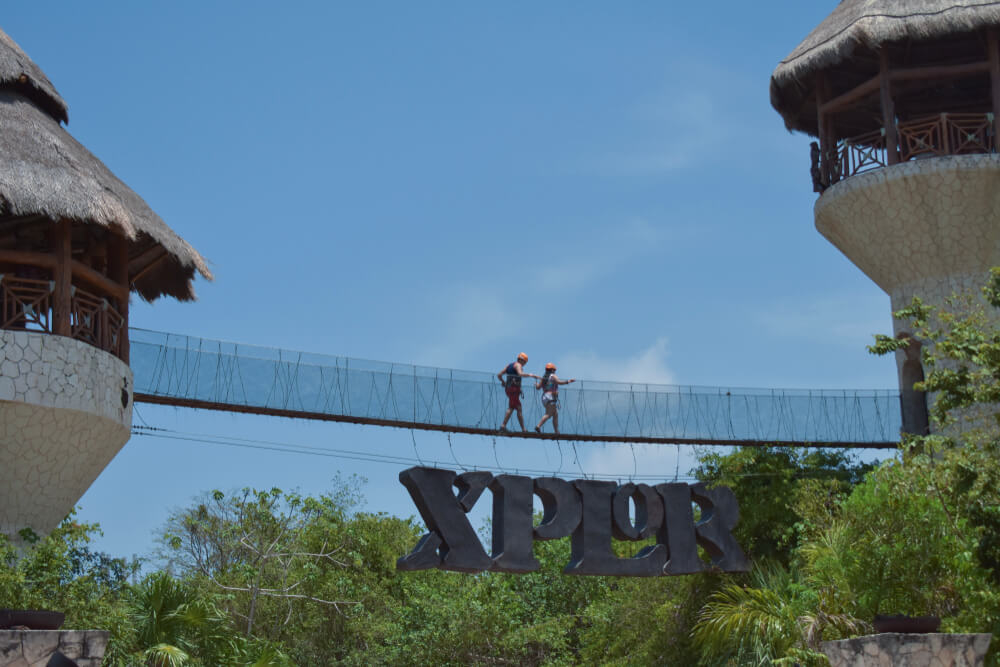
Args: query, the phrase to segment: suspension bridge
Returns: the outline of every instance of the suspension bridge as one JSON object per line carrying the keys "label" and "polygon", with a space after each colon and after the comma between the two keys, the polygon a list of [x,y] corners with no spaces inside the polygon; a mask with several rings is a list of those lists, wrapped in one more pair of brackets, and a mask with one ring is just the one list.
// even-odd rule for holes
{"label": "suspension bridge", "polygon": [[[859,448],[892,448],[898,441],[901,422],[898,391],[888,390],[783,390],[636,384],[581,380],[560,390],[560,434],[498,430],[508,403],[503,388],[494,373],[429,367],[291,351],[132,328],[130,332],[135,401],[193,408],[481,435],[578,441],[668,444],[825,446]],[[543,412],[533,381],[525,379],[523,404],[526,424],[535,424]]]}

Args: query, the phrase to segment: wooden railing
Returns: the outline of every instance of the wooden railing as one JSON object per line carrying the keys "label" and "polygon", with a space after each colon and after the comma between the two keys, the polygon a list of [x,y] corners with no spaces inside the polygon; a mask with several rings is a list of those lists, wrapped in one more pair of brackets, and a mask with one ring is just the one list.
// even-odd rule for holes
{"label": "wooden railing", "polygon": [[853,175],[887,166],[887,159],[886,138],[883,130],[877,131],[843,140],[838,144],[836,152],[836,161],[831,167],[832,183]]}
{"label": "wooden railing", "polygon": [[0,280],[0,329],[23,329],[51,333],[52,295],[54,291],[54,281],[41,280],[3,276]]}
{"label": "wooden railing", "polygon": [[[53,334],[53,307],[55,282],[43,279],[22,278],[10,275],[0,275],[0,329],[23,330]],[[70,307],[70,336],[125,360],[127,334],[124,317],[107,299],[73,286],[71,290]]]}
{"label": "wooden railing", "polygon": [[[994,153],[997,147],[993,113],[943,113],[896,124],[898,144],[895,148],[899,161],[949,155]],[[812,171],[815,189],[820,192],[830,185],[854,175],[888,166],[891,162],[884,129],[880,129],[870,133],[840,140],[834,149],[822,153],[814,150]]]}
{"label": "wooden railing", "polygon": [[922,156],[937,156],[995,152],[995,146],[992,114],[939,114],[941,115],[898,124],[900,159],[903,161]]}

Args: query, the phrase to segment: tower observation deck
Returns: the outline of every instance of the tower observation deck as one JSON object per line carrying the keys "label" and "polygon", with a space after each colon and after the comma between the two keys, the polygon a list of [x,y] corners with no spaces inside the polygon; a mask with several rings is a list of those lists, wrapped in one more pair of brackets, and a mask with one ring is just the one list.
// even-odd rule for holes
{"label": "tower observation deck", "polygon": [[[945,306],[952,293],[978,293],[991,267],[1000,265],[1000,157],[997,153],[997,133],[1000,110],[1000,3],[969,0],[844,0],[774,69],[770,85],[771,101],[789,129],[816,137],[811,146],[813,190],[820,193],[814,207],[815,228],[890,296],[893,312],[910,304],[914,296],[933,306]],[[926,399],[913,385],[923,379],[920,344],[906,322],[894,321],[895,334],[910,341],[909,347],[896,353],[904,431],[921,435],[930,431]]]}
{"label": "tower observation deck", "polygon": [[212,277],[203,258],[62,126],[68,121],[66,104],[40,68],[6,34],[0,31],[0,208],[0,533],[16,536],[24,527],[45,535],[60,522],[130,437],[132,411],[128,337],[129,299],[134,292],[150,302],[165,295],[182,300],[194,299],[193,276]]}

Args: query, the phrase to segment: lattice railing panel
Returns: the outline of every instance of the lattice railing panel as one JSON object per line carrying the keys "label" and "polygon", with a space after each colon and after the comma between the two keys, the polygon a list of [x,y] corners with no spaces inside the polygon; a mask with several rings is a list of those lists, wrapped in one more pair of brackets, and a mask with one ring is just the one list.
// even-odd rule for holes
{"label": "lattice railing panel", "polygon": [[[943,113],[897,123],[896,127],[898,156],[900,161],[930,157],[966,154],[987,154],[997,151],[994,113]],[[820,191],[839,181],[854,175],[889,166],[889,149],[883,128],[868,133],[840,140],[833,149],[824,148],[822,153],[814,148],[812,170],[815,189]]]}
{"label": "lattice railing panel", "polygon": [[837,176],[836,181],[857,174],[886,166],[887,162],[886,153],[886,144],[884,134],[881,130],[842,141],[838,146],[838,163],[834,166],[833,173]]}
{"label": "lattice railing panel", "polygon": [[[53,330],[52,325],[54,282],[49,280],[23,278],[3,273],[0,277],[0,329],[25,330],[51,334]],[[106,299],[74,286],[71,290],[70,307],[70,334],[73,339],[80,340],[121,358],[127,333],[123,315]]]}
{"label": "lattice railing panel", "polygon": [[47,333],[51,333],[51,312],[54,283],[49,280],[23,278],[7,275],[0,275],[0,328],[9,329],[22,329]]}

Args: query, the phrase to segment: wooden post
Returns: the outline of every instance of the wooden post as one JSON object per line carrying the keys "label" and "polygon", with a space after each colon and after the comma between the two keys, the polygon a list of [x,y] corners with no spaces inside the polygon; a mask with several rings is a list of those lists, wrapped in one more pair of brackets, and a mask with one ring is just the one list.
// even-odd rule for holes
{"label": "wooden post", "polygon": [[53,276],[54,280],[53,309],[53,334],[67,336],[72,336],[71,318],[72,314],[72,283],[71,279],[72,275],[72,222],[64,219],[57,223],[52,235],[55,260]]}
{"label": "wooden post", "polygon": [[890,76],[888,46],[882,45],[880,52],[880,97],[885,135],[887,161],[889,165],[896,164],[900,162],[897,132],[895,121],[895,111],[890,86]]}
{"label": "wooden post", "polygon": [[123,319],[123,328],[119,345],[119,357],[127,364],[129,363],[130,345],[129,347],[128,328],[129,291],[130,287],[128,272],[128,239],[113,230],[109,230],[108,251],[108,274],[112,281],[125,287],[125,297],[119,301],[119,311]]}
{"label": "wooden post", "polygon": [[948,117],[946,112],[941,112],[939,119],[939,130],[941,139],[943,155],[951,155],[952,147],[951,149],[950,134],[948,124]]}
{"label": "wooden post", "polygon": [[821,71],[817,73],[816,81],[817,128],[817,132],[820,148],[820,172],[824,187],[828,187],[835,182],[832,177],[832,173],[830,156],[835,147],[830,144],[829,117],[823,109],[823,105],[829,98],[829,88],[825,73]]}
{"label": "wooden post", "polygon": [[994,128],[992,146],[993,150],[997,150],[997,131],[1000,126],[998,123],[1000,115],[1000,52],[998,52],[998,34],[996,29],[991,29],[988,33],[987,42],[988,58],[991,84],[992,100],[992,109],[994,117]]}

